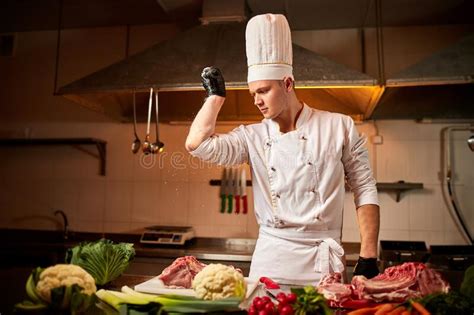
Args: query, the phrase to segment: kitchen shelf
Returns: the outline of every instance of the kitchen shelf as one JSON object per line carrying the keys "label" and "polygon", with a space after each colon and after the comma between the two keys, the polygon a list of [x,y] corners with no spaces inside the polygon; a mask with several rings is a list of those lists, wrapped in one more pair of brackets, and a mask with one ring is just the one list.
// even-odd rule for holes
{"label": "kitchen shelf", "polygon": [[[31,139],[13,138],[7,139],[0,139],[0,146],[37,146],[66,145],[70,145],[98,159],[100,164],[100,175],[105,176],[106,174],[106,147],[107,143],[105,140],[94,138],[35,138]],[[98,154],[89,151],[79,146],[83,145],[93,145],[97,148]]]}
{"label": "kitchen shelf", "polygon": [[405,192],[410,190],[423,189],[423,183],[408,183],[402,180],[394,183],[377,183],[377,187],[378,191],[391,191],[396,193],[396,201],[399,202],[401,198],[401,193]]}
{"label": "kitchen shelf", "polygon": [[[396,193],[396,201],[399,202],[401,198],[402,193],[410,190],[423,189],[423,183],[408,183],[404,181],[400,181],[392,183],[385,183],[383,182],[377,183],[377,190],[381,192],[382,191],[388,191]],[[212,179],[208,182],[212,186],[221,186],[221,180]],[[246,186],[252,186],[251,180],[247,180]]]}

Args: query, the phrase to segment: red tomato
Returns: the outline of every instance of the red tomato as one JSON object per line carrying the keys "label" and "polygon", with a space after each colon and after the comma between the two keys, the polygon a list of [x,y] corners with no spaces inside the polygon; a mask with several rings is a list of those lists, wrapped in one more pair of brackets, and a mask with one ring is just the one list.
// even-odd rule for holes
{"label": "red tomato", "polygon": [[297,295],[294,293],[289,293],[287,296],[287,298],[288,304],[292,304],[296,302],[297,298]]}
{"label": "red tomato", "polygon": [[261,297],[258,296],[254,298],[252,302],[252,305],[255,305],[257,301],[261,300]]}
{"label": "red tomato", "polygon": [[253,306],[251,306],[248,311],[248,314],[251,315],[257,315],[258,313],[257,309]]}
{"label": "red tomato", "polygon": [[271,301],[270,297],[266,296],[264,296],[260,298],[265,302],[263,303],[267,304],[268,302],[272,302]]}
{"label": "red tomato", "polygon": [[268,302],[270,303],[265,304],[264,310],[268,313],[266,314],[273,314],[274,312],[274,304],[272,302]]}
{"label": "red tomato", "polygon": [[268,314],[266,310],[260,310],[258,313],[258,315],[271,315],[269,314]]}
{"label": "red tomato", "polygon": [[255,308],[260,311],[264,309],[266,303],[261,299],[260,299],[255,302],[254,303]]}
{"label": "red tomato", "polygon": [[284,305],[280,311],[280,315],[293,315],[294,313],[293,308],[289,305],[285,305],[285,307]]}
{"label": "red tomato", "polygon": [[284,305],[288,304],[287,297],[285,293],[281,292],[277,294],[276,299],[277,299],[279,303]]}

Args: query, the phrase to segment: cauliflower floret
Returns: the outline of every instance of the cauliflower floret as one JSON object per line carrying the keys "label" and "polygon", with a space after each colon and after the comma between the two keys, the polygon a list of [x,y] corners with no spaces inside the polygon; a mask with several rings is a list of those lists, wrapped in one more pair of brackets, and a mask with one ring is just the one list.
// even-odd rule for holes
{"label": "cauliflower floret", "polygon": [[76,284],[83,289],[81,292],[87,295],[93,295],[96,291],[96,287],[95,282],[92,276],[79,266],[70,264],[59,264],[47,268],[40,274],[40,278],[36,287],[38,295],[45,301],[51,302],[51,289],[63,286],[67,287]]}
{"label": "cauliflower floret", "polygon": [[192,283],[192,287],[196,293],[197,297],[206,300],[216,300],[231,297],[237,297],[243,299],[246,293],[246,283],[242,274],[232,267],[221,264],[209,264],[196,275]]}

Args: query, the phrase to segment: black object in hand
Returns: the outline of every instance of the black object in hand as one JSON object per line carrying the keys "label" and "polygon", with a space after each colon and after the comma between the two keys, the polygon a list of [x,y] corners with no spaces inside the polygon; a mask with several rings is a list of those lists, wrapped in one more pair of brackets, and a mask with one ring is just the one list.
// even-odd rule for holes
{"label": "black object in hand", "polygon": [[215,67],[207,67],[203,69],[201,76],[202,82],[204,87],[207,92],[208,97],[212,95],[217,95],[222,97],[226,97],[225,81],[220,70]]}
{"label": "black object in hand", "polygon": [[369,279],[374,277],[379,274],[379,270],[377,264],[377,258],[367,258],[359,257],[358,261],[354,269],[354,271],[353,275],[362,275]]}

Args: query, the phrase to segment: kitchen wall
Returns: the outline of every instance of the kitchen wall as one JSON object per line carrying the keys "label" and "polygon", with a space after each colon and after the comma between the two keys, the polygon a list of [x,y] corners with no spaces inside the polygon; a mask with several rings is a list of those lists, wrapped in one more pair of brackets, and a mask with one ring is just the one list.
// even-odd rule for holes
{"label": "kitchen wall", "polygon": [[[96,158],[76,148],[66,146],[17,148],[0,146],[0,228],[60,229],[60,223],[52,214],[54,209],[62,209],[69,215],[71,229],[78,231],[115,232],[137,232],[144,227],[155,224],[192,225],[199,236],[224,237],[256,237],[258,229],[252,211],[247,215],[219,214],[219,188],[208,185],[209,180],[221,178],[222,169],[190,158],[183,147],[189,124],[160,124],[161,136],[166,145],[165,153],[152,160],[140,154],[134,155],[129,151],[132,140],[132,125],[118,123],[58,96],[53,96],[55,65],[56,32],[28,32],[18,34],[15,57],[0,57],[0,137],[94,137],[108,141],[107,164],[107,176],[98,176],[99,164]],[[398,203],[394,193],[381,192],[381,239],[424,240],[431,244],[462,244],[463,240],[450,216],[441,192],[440,169],[440,131],[445,125],[433,124],[420,124],[406,120],[369,122],[358,125],[358,130],[368,138],[368,147],[376,179],[380,182],[392,182],[400,180],[424,183],[424,190],[405,192]],[[95,29],[63,31],[59,62],[58,86],[65,84],[123,58],[125,53],[124,28],[100,28]],[[418,28],[414,34],[406,30],[386,30],[391,35],[386,44],[387,71],[392,73],[447,45],[463,34],[463,30],[453,27],[439,27],[436,33],[444,36],[428,36],[434,29]],[[359,33],[355,30],[294,32],[294,41],[355,69],[361,69],[360,47],[357,46]],[[131,31],[130,53],[137,52],[153,44],[176,35],[178,30],[169,25],[135,26]],[[359,241],[356,216],[351,196],[348,192],[344,216],[343,240],[348,241]],[[459,158],[459,164],[472,165],[474,153],[463,151]],[[457,186],[472,190],[474,175],[467,175]],[[455,144],[460,148],[464,146],[468,134],[457,134]],[[370,140],[377,133],[383,137],[383,143],[375,145]],[[218,131],[223,132],[232,129],[234,125],[218,125]],[[366,71],[375,75],[374,62],[368,62]],[[373,47],[373,34],[368,30],[368,48]],[[373,61],[373,49],[366,49],[367,57]],[[139,124],[139,134],[144,135],[145,125]],[[416,39],[424,36],[428,39],[423,43]],[[406,34],[413,36],[405,42]],[[82,148],[94,151],[92,146]]]}

